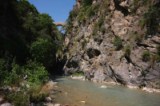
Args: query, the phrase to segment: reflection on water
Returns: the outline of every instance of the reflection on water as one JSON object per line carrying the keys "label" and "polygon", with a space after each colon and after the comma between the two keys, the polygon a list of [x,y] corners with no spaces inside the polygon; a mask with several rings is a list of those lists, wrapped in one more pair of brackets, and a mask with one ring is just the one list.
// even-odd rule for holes
{"label": "reflection on water", "polygon": [[56,95],[55,101],[59,103],[66,104],[73,104],[70,106],[160,106],[160,95],[158,94],[151,94],[138,90],[134,90],[119,86],[114,86],[108,85],[107,88],[104,89],[100,88],[100,85],[89,82],[80,81],[76,80],[72,80],[68,78],[61,78],[60,77],[58,85],[60,90],[61,88],[62,92],[57,94]]}

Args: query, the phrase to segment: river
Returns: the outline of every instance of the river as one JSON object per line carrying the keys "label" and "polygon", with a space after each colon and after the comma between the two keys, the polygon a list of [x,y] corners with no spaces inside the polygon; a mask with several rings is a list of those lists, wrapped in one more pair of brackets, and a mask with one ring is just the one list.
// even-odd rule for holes
{"label": "river", "polygon": [[57,93],[55,97],[55,101],[59,103],[65,104],[69,104],[69,106],[160,106],[160,94],[149,93],[136,89],[130,89],[122,86],[112,85],[107,85],[107,87],[105,88],[101,88],[101,84],[97,84],[87,81],[73,80],[69,78],[59,78],[57,79],[58,85],[58,90],[59,88],[62,92],[61,93]]}

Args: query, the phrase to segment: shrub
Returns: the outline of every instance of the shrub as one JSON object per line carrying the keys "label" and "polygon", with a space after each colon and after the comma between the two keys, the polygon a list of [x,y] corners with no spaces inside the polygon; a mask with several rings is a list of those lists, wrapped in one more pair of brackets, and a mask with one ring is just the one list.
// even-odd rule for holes
{"label": "shrub", "polygon": [[88,6],[92,5],[92,1],[94,0],[82,0],[83,7],[84,6]]}
{"label": "shrub", "polygon": [[137,43],[141,43],[143,39],[143,36],[136,34],[135,33],[134,38],[135,42]]}
{"label": "shrub", "polygon": [[122,41],[120,37],[118,36],[117,35],[114,39],[113,43],[116,48],[116,50],[120,50],[123,46],[122,45]]}
{"label": "shrub", "polygon": [[157,53],[160,57],[160,45],[158,45],[157,48]]}
{"label": "shrub", "polygon": [[83,71],[79,71],[72,74],[74,76],[84,76],[84,72]]}
{"label": "shrub", "polygon": [[21,72],[21,68],[17,63],[16,65],[13,61],[12,66],[12,68],[11,72],[9,72],[6,74],[4,80],[3,78],[4,81],[2,82],[6,85],[13,85],[11,84],[15,85],[18,85],[20,81],[21,77],[20,79],[20,75],[24,72]]}
{"label": "shrub", "polygon": [[127,45],[125,48],[124,53],[125,51],[125,56],[130,57],[131,52],[131,48],[130,45]]}
{"label": "shrub", "polygon": [[7,71],[5,65],[6,64],[4,59],[0,59],[0,84],[2,84],[5,77],[7,73]]}
{"label": "shrub", "polygon": [[53,66],[53,65],[55,61],[53,60],[56,60],[56,51],[57,47],[54,45],[52,41],[48,39],[38,38],[36,41],[31,44],[30,51],[33,59],[40,63],[44,63],[42,64],[48,69]]}
{"label": "shrub", "polygon": [[41,88],[43,87],[39,86],[34,86],[29,90],[28,94],[30,95],[30,101],[35,103],[42,102],[43,102],[48,95],[47,93],[41,93]]}
{"label": "shrub", "polygon": [[42,64],[35,62],[29,61],[27,65],[25,66],[23,70],[24,70],[23,73],[23,75],[27,75],[28,76],[27,80],[30,85],[36,85],[34,84],[40,85],[42,83],[46,82],[48,79],[48,73],[44,66]]}
{"label": "shrub", "polygon": [[156,58],[156,62],[160,62],[160,55],[157,55]]}
{"label": "shrub", "polygon": [[87,44],[87,40],[85,38],[82,43],[82,48],[84,49]]}
{"label": "shrub", "polygon": [[27,76],[27,79],[26,80],[28,84],[33,85],[38,84],[36,85],[41,84],[44,82],[48,80],[48,73],[44,66],[39,63],[30,61],[26,64],[28,65],[22,66],[20,66],[14,62],[12,63],[12,67],[10,68],[12,68],[10,72],[5,72],[5,74],[3,75],[1,75],[3,79],[1,80],[1,84],[6,85],[19,85],[21,81],[23,81],[24,76]]}
{"label": "shrub", "polygon": [[98,4],[96,4],[87,8],[89,9],[85,12],[87,12],[88,19],[89,18],[93,16],[98,12],[100,5]]}
{"label": "shrub", "polygon": [[144,15],[143,22],[144,24],[147,28],[147,33],[148,35],[152,35],[156,34],[157,30],[158,32],[159,25],[159,21],[160,17],[159,12],[160,14],[160,8],[155,6],[151,6],[148,11],[148,13],[147,11]]}
{"label": "shrub", "polygon": [[142,55],[142,60],[145,62],[149,61],[151,59],[150,52],[148,51],[144,51]]}
{"label": "shrub", "polygon": [[99,30],[100,31],[104,34],[105,32],[105,27],[103,25],[105,18],[104,20],[104,16],[101,16],[98,21],[98,23],[97,21],[94,25],[94,29],[92,33],[93,36],[95,36]]}
{"label": "shrub", "polygon": [[23,92],[11,92],[13,93],[8,93],[6,98],[9,102],[13,103],[14,106],[29,106],[29,102],[30,104],[29,99],[29,95]]}

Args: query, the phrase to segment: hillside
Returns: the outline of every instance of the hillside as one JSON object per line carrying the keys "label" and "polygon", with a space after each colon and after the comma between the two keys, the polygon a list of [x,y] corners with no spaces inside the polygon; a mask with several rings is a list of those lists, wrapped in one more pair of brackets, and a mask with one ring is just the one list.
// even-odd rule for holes
{"label": "hillside", "polygon": [[64,67],[64,72],[68,75],[81,72],[85,75],[86,79],[96,82],[107,82],[118,83],[123,85],[140,87],[141,88],[145,87],[152,88],[160,89],[160,0],[77,0],[77,4],[73,8],[67,21],[66,33],[65,44],[66,49],[65,52],[67,59],[67,61]]}
{"label": "hillside", "polygon": [[54,22],[51,17],[47,14],[40,14],[35,7],[25,0],[2,0],[0,3],[0,106],[11,106],[11,104],[15,106],[28,106],[34,103],[42,103],[45,99],[48,94],[47,92],[42,93],[42,89],[44,85],[49,79],[49,75],[53,74],[57,74],[59,69],[59,63],[58,59],[61,52],[61,46],[63,38],[57,28],[53,23]]}

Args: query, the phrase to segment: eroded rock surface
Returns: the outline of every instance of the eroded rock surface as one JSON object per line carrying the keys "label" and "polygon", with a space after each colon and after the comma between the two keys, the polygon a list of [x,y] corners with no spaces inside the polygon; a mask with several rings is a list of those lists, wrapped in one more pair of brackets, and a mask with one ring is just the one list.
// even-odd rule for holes
{"label": "eroded rock surface", "polygon": [[[66,74],[71,74],[77,71],[83,71],[87,79],[91,80],[95,82],[114,82],[130,86],[146,87],[160,89],[160,63],[157,57],[159,56],[157,47],[160,46],[160,41],[159,43],[160,35],[160,31],[159,29],[154,32],[148,31],[150,26],[146,26],[141,22],[145,20],[145,14],[150,13],[149,5],[155,8],[159,9],[159,2],[150,0],[146,4],[141,1],[127,0],[108,0],[107,2],[103,0],[99,0],[94,2],[91,6],[94,7],[95,5],[99,8],[97,12],[92,16],[83,20],[84,21],[78,20],[81,15],[79,15],[83,6],[80,6],[77,11],[78,11],[76,16],[72,18],[72,23],[76,23],[76,25],[73,25],[66,33],[68,41],[65,45],[67,49],[66,53],[67,59],[66,65],[64,66],[64,70]],[[121,41],[122,47],[118,50],[115,49],[115,37],[120,37]],[[154,21],[159,22],[157,21],[160,17],[157,16]],[[145,54],[146,50],[148,53]]]}

